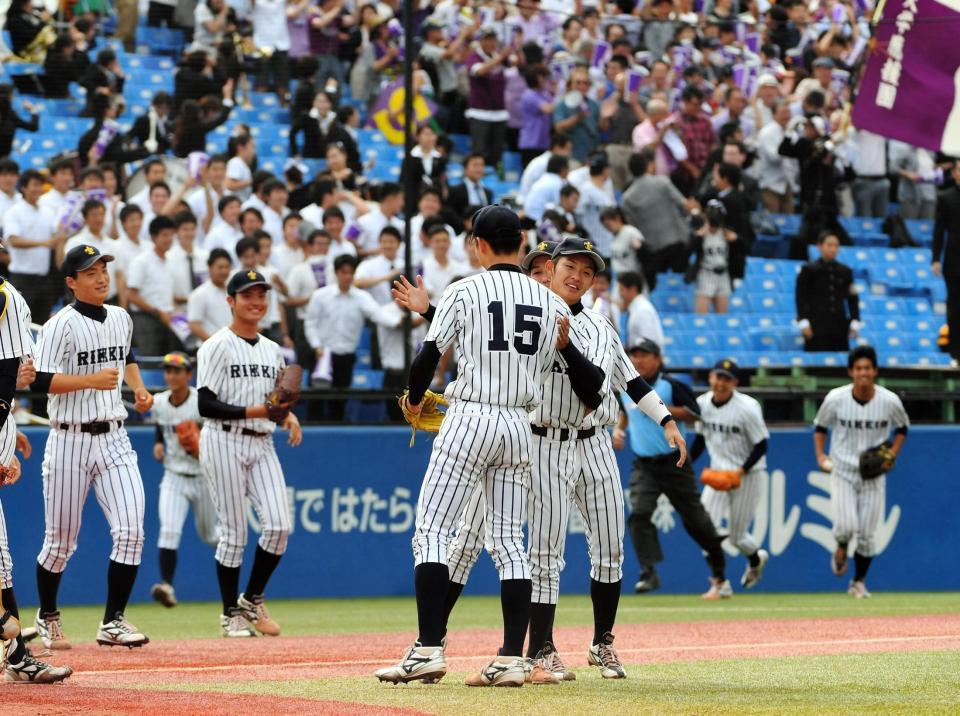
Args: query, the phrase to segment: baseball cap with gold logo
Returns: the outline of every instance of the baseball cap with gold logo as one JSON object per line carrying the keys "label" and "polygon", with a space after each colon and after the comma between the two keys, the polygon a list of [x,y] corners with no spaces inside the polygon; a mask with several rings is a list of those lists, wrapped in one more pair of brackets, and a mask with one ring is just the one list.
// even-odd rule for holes
{"label": "baseball cap with gold logo", "polygon": [[271,285],[263,275],[256,271],[252,270],[243,270],[235,273],[228,282],[227,289],[228,295],[232,296],[250,289],[256,286],[262,286],[267,290],[272,289]]}
{"label": "baseball cap with gold logo", "polygon": [[64,258],[61,269],[66,276],[75,276],[78,272],[83,271],[89,268],[99,261],[109,262],[114,261],[114,256],[102,253],[94,246],[87,244],[83,244],[75,247],[68,252]]}
{"label": "baseball cap with gold logo", "polygon": [[734,360],[727,358],[716,362],[712,370],[713,373],[736,380],[738,379],[739,366]]}

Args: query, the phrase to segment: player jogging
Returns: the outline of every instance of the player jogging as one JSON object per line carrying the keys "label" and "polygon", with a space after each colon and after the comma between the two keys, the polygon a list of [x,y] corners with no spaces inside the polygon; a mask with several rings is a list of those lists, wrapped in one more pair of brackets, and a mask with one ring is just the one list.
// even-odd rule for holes
{"label": "player jogging", "polygon": [[488,270],[450,285],[443,294],[423,346],[411,366],[408,402],[416,413],[442,353],[455,344],[459,350],[457,379],[448,386],[445,395],[451,403],[435,441],[420,493],[414,539],[415,583],[420,636],[398,664],[376,671],[378,679],[395,683],[417,680],[436,681],[446,673],[443,639],[449,578],[448,559],[450,537],[477,483],[483,486],[487,540],[500,575],[504,640],[498,656],[481,672],[466,679],[469,686],[520,686],[526,681],[522,648],[530,616],[531,574],[523,543],[522,528],[526,513],[533,449],[529,414],[542,400],[542,389],[561,354],[573,380],[581,384],[586,394],[600,390],[604,375],[580,353],[581,339],[569,326],[570,311],[556,295],[523,274],[518,264],[522,235],[518,216],[503,206],[487,206],[474,216],[473,227],[478,260]]}
{"label": "player jogging", "polygon": [[45,646],[52,649],[70,649],[57,608],[57,596],[65,565],[76,549],[84,503],[91,486],[106,517],[113,541],[107,576],[107,597],[104,616],[96,637],[100,645],[139,647],[150,640],[123,616],[140,565],[143,543],[144,491],[135,453],[123,425],[128,412],[121,399],[119,375],[136,394],[135,409],[142,414],[152,407],[152,395],[145,389],[138,366],[131,355],[132,319],[124,309],[104,303],[110,291],[107,263],[115,259],[91,245],[78,245],[68,252],[61,268],[77,300],[63,308],[43,326],[38,339],[36,372],[30,390],[49,394],[48,409],[51,424],[42,467],[45,507],[45,535],[37,566],[37,583],[40,604],[35,627]]}
{"label": "player jogging", "polygon": [[[706,447],[709,455],[711,470],[736,473],[739,486],[721,490],[705,484],[701,500],[719,532],[723,519],[727,519],[729,541],[749,560],[740,585],[749,589],[759,582],[769,557],[768,551],[758,547],[748,530],[756,511],[766,473],[766,456],[769,434],[764,422],[760,405],[755,399],[736,390],[738,366],[729,358],[717,362],[709,375],[710,391],[698,397],[697,402],[700,408],[700,419],[696,424],[697,435],[691,447],[691,458],[695,461]],[[711,577],[711,588],[702,596],[709,600],[732,597],[732,588],[728,580]]]}
{"label": "player jogging", "polygon": [[[900,399],[896,394],[876,383],[878,372],[876,351],[871,346],[857,346],[848,355],[848,373],[852,383],[831,390],[825,398],[815,418],[814,445],[818,464],[823,471],[830,473],[833,533],[838,545],[830,561],[834,574],[841,577],[847,570],[849,543],[856,537],[854,557],[855,571],[847,592],[858,599],[872,596],[865,586],[865,579],[872,560],[877,554],[876,531],[885,507],[886,474],[865,472],[860,459],[864,452],[885,444],[891,453],[890,466],[902,448],[908,431],[909,419]],[[829,457],[825,452],[827,431],[831,432]],[[891,429],[895,433],[890,441]]]}
{"label": "player jogging", "polygon": [[173,583],[183,526],[190,508],[194,509],[194,520],[198,534],[203,541],[211,545],[217,545],[216,510],[213,503],[208,482],[202,475],[199,459],[199,416],[197,389],[191,386],[192,370],[190,359],[183,353],[175,352],[163,356],[163,373],[168,389],[155,395],[152,413],[157,426],[153,457],[163,462],[164,472],[159,489],[159,509],[160,531],[158,545],[161,582],[152,586],[151,593],[155,600],[167,607],[174,607],[177,603]]}
{"label": "player jogging", "polygon": [[[5,473],[1,484],[13,484],[20,477],[20,464],[14,453],[18,449],[26,460],[31,456],[31,446],[25,436],[17,431],[13,413],[14,397],[21,360],[29,358],[33,351],[33,341],[30,333],[31,315],[26,301],[13,285],[0,279],[0,426],[0,465]],[[12,567],[5,519],[0,505],[0,597],[2,604],[0,619],[0,636],[5,640],[2,651],[6,664],[4,679],[9,682],[55,683],[64,680],[73,673],[69,666],[54,666],[38,660],[29,653],[20,630],[18,607],[13,587]]]}
{"label": "player jogging", "polygon": [[[264,397],[272,392],[284,363],[278,344],[258,333],[258,324],[268,309],[267,293],[272,287],[261,273],[243,270],[235,273],[226,286],[233,317],[232,324],[219,330],[203,343],[198,353],[198,411],[205,420],[200,443],[200,462],[209,482],[217,513],[219,537],[215,558],[223,609],[220,620],[223,637],[242,637],[280,634],[280,626],[268,613],[263,597],[268,581],[286,549],[290,523],[286,484],[272,436],[277,424],[289,433],[289,445],[298,446],[302,439],[297,417],[285,407],[268,407]],[[241,561],[248,534],[245,499],[249,498],[259,516],[261,532],[246,590],[238,595]]]}

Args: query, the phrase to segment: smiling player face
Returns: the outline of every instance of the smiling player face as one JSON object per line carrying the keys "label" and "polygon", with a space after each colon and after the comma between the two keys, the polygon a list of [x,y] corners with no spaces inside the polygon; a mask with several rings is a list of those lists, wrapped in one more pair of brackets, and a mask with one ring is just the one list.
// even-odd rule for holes
{"label": "smiling player face", "polygon": [[106,262],[101,260],[83,271],[78,271],[76,277],[67,277],[66,282],[68,287],[72,290],[79,301],[99,306],[104,304],[109,294],[110,282],[109,274],[107,270]]}
{"label": "smiling player face", "polygon": [[877,369],[869,359],[865,358],[860,358],[854,364],[852,368],[848,369],[848,373],[855,387],[860,390],[868,390],[873,388],[878,373]]}
{"label": "smiling player face", "polygon": [[239,321],[250,324],[257,324],[264,316],[268,308],[267,291],[263,286],[255,286],[247,290],[238,293],[228,299],[232,306],[235,318]]}
{"label": "smiling player face", "polygon": [[550,289],[553,272],[553,264],[548,256],[541,256],[534,259],[529,272],[529,276],[536,281]]}
{"label": "smiling player face", "polygon": [[709,377],[709,384],[715,400],[719,402],[723,402],[730,398],[737,384],[736,380],[711,370]]}
{"label": "smiling player face", "polygon": [[595,274],[595,264],[589,257],[580,255],[560,256],[555,263],[551,288],[559,296],[569,305],[577,303],[592,286]]}

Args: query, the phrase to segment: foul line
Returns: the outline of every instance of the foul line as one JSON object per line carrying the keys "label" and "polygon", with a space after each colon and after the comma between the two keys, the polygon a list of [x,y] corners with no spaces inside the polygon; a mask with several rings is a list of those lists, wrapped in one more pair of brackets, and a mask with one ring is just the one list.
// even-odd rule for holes
{"label": "foul line", "polygon": [[[723,650],[762,648],[849,645],[861,645],[883,643],[900,643],[922,641],[960,640],[960,634],[954,635],[939,635],[828,640],[718,644],[632,648],[617,649],[620,654],[642,654],[685,651]],[[76,675],[81,676],[90,674],[105,675],[139,674],[148,673],[182,673],[234,671],[242,664],[222,665],[167,667],[151,667],[147,668],[102,670],[94,669],[78,671]],[[332,667],[382,665],[389,663],[389,659],[372,659],[370,660],[351,660],[284,662],[274,665],[284,667]],[[447,657],[448,662],[470,661],[485,658],[490,655],[465,656]]]}

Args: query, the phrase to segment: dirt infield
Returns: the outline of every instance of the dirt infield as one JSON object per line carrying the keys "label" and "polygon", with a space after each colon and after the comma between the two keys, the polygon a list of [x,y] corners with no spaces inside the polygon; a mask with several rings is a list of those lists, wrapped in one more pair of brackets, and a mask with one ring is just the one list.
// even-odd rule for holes
{"label": "dirt infield", "polygon": [[[273,697],[259,706],[259,697],[179,692],[177,686],[239,680],[285,680],[368,675],[377,667],[395,661],[409,644],[412,634],[385,633],[342,636],[259,638],[256,642],[217,640],[157,641],[142,649],[131,650],[80,644],[71,651],[48,657],[57,663],[69,663],[77,673],[62,687],[46,688],[12,685],[5,689],[4,702],[23,705],[31,712],[47,714],[88,713],[135,713],[143,715],[178,710],[182,713],[224,714],[259,708],[272,713],[415,713],[407,710],[362,706],[345,702]],[[744,658],[960,649],[960,615],[736,621],[633,625],[617,627],[617,645],[624,662],[636,664]],[[495,653],[500,637],[499,629],[453,632],[447,649],[448,659],[452,671],[466,671],[480,666]],[[572,667],[586,666],[585,651],[592,635],[588,628],[557,628],[558,647]],[[134,690],[147,685],[151,690]]]}

